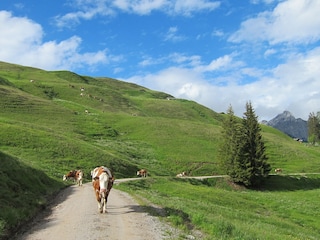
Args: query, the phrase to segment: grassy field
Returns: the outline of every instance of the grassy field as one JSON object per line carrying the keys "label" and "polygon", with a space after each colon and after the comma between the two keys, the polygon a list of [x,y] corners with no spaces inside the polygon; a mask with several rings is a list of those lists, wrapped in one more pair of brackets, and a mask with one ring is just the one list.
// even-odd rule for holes
{"label": "grassy field", "polygon": [[[159,217],[165,221],[169,221],[177,227],[185,230],[185,235],[181,234],[181,239],[186,239],[186,234],[192,234],[196,229],[205,234],[200,239],[282,239],[286,240],[301,239],[320,239],[318,210],[320,206],[319,200],[320,190],[320,175],[290,176],[281,176],[271,176],[266,186],[261,189],[246,189],[232,185],[226,178],[206,179],[201,181],[193,179],[156,178],[132,182],[122,183],[118,188],[130,192],[152,214]],[[155,206],[160,206],[164,211],[159,212]],[[150,200],[154,205],[150,206]]]}
{"label": "grassy field", "polygon": [[[218,148],[221,136],[221,122],[224,118],[224,114],[215,112],[194,102],[181,99],[175,99],[168,94],[147,89],[140,86],[108,78],[92,78],[65,71],[51,72],[0,62],[0,185],[0,236],[4,237],[9,232],[18,228],[20,224],[32,218],[37,212],[45,207],[56,192],[70,184],[62,182],[62,176],[69,170],[79,168],[84,170],[86,179],[90,179],[90,172],[95,166],[106,165],[114,171],[116,178],[133,177],[138,169],[147,168],[152,178],[136,183],[128,183],[118,186],[129,191],[138,190],[141,195],[169,211],[168,219],[180,226],[192,226],[200,229],[213,239],[270,239],[279,234],[286,239],[316,239],[311,236],[319,236],[319,231],[315,229],[317,221],[312,216],[312,206],[318,207],[316,200],[319,196],[319,177],[307,173],[320,173],[320,149],[294,141],[286,135],[268,126],[262,126],[262,133],[265,140],[270,163],[273,168],[283,168],[283,176],[272,176],[265,189],[259,190],[237,189],[225,180],[179,180],[172,177],[185,170],[191,176],[224,174],[218,158]],[[302,173],[308,177],[288,176],[294,173]],[[309,203],[301,211],[298,206],[303,203]],[[253,207],[258,209],[250,213]]]}

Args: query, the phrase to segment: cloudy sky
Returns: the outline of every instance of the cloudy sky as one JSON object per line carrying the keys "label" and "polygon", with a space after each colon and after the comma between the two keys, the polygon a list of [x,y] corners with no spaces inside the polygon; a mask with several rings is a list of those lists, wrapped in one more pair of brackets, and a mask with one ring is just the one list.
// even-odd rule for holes
{"label": "cloudy sky", "polygon": [[154,90],[166,92],[178,98],[193,100],[218,112],[225,112],[231,104],[237,116],[243,117],[246,102],[251,102],[260,120],[269,120],[285,110],[290,111],[295,117],[307,120],[309,113],[320,111],[320,0],[161,0],[65,0],[49,1],[19,0],[2,1],[0,3],[0,61],[36,67],[47,70],[69,70],[82,75],[109,77],[138,84]]}

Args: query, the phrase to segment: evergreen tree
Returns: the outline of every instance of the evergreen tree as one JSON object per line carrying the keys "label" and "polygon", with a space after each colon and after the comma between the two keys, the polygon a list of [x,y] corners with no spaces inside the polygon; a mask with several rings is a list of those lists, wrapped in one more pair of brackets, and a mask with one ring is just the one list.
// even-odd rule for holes
{"label": "evergreen tree", "polygon": [[241,126],[239,120],[235,117],[234,112],[231,105],[228,107],[226,118],[223,123],[222,135],[223,135],[219,150],[220,150],[220,158],[227,175],[229,175],[232,179],[236,178],[236,164],[238,161],[239,156],[239,152],[241,148],[239,145],[241,143],[240,138],[241,132]]}
{"label": "evergreen tree", "polygon": [[252,106],[251,102],[246,103],[246,111],[243,118],[243,143],[240,155],[240,172],[242,175],[242,183],[248,186],[256,186],[261,184],[268,175],[272,167],[268,163],[268,158],[265,151],[265,147],[264,142],[262,138],[260,125],[259,125],[257,117]]}
{"label": "evergreen tree", "polygon": [[231,105],[227,112],[227,116],[223,124],[223,140],[221,141],[220,152],[220,156],[224,165],[226,172],[234,182],[243,184],[247,186],[256,186],[260,185],[270,172],[271,168],[267,161],[268,159],[265,150],[265,146],[263,140],[262,141],[261,129],[254,111],[250,102],[246,104],[246,111],[241,123],[235,118]]}

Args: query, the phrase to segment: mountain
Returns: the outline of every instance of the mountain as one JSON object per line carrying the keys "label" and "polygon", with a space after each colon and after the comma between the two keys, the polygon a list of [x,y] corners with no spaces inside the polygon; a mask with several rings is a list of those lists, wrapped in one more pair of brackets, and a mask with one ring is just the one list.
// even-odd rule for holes
{"label": "mountain", "polygon": [[291,137],[299,139],[302,139],[303,141],[307,141],[308,137],[308,130],[307,121],[304,120],[300,118],[295,118],[289,111],[285,111],[282,113],[277,115],[276,117],[269,121],[264,121],[265,125],[271,126],[285,133]]}

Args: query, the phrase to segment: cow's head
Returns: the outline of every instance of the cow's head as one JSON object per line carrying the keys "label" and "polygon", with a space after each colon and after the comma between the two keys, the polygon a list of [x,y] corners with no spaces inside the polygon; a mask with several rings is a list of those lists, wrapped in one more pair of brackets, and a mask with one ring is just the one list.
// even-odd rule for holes
{"label": "cow's head", "polygon": [[69,178],[75,177],[75,171],[70,171],[65,175],[63,177],[64,182],[65,181]]}

